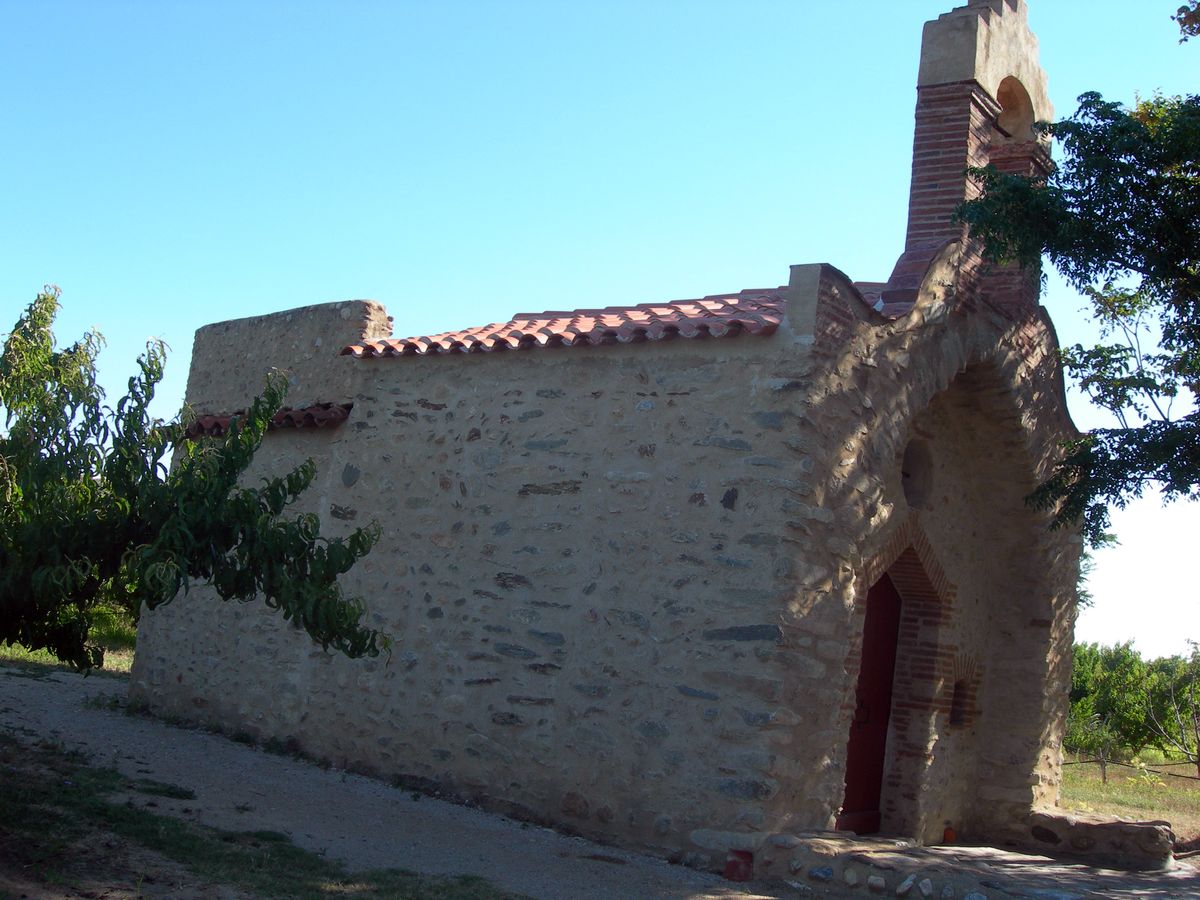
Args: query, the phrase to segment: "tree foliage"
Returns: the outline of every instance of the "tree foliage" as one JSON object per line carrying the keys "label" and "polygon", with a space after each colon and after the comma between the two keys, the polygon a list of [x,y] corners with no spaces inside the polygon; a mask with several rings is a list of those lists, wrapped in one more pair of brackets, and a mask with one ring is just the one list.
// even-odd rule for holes
{"label": "tree foliage", "polygon": [[1122,753],[1123,745],[1121,735],[1113,726],[1111,721],[1097,714],[1083,714],[1072,707],[1068,715],[1067,730],[1063,744],[1073,752],[1083,755],[1098,763],[1103,783],[1108,784],[1108,764]]}
{"label": "tree foliage", "polygon": [[[1117,737],[1117,743],[1135,753],[1148,743],[1152,736],[1147,724],[1148,685],[1146,665],[1129,642],[1108,647],[1095,644],[1084,644],[1075,646],[1070,699],[1072,720],[1088,730],[1090,723],[1102,723],[1104,732]],[[1068,734],[1068,743],[1072,743],[1073,736]]]}
{"label": "tree foliage", "polygon": [[1110,646],[1085,644],[1075,645],[1068,721],[1064,744],[1071,751],[1088,755],[1104,764],[1112,760],[1131,759],[1147,747],[1153,747],[1174,758],[1190,761],[1200,775],[1200,648],[1193,642],[1189,654],[1143,660],[1129,642]]}
{"label": "tree foliage", "polygon": [[[220,439],[183,440],[184,424],[153,419],[148,407],[163,373],[164,346],[151,343],[115,409],[105,405],[94,367],[102,341],[92,332],[64,350],[56,348],[52,328],[58,305],[58,290],[48,289],[29,306],[6,339],[0,357],[0,406],[5,430],[0,431],[0,640],[49,651],[80,669],[102,664],[102,652],[88,640],[97,604],[116,602],[134,614],[166,603],[196,582],[210,582],[223,600],[260,600],[305,630],[317,643],[354,657],[379,654],[387,639],[362,624],[364,604],[342,594],[336,579],[367,553],[377,538],[375,529],[358,529],[344,539],[323,538],[315,514],[284,518],[286,509],[312,482],[315,470],[311,460],[281,477],[265,478],[256,486],[245,486],[247,471],[287,388],[281,376],[269,378],[264,392]],[[164,461],[174,447],[174,465]]]}
{"label": "tree foliage", "polygon": [[1200,776],[1200,646],[1191,641],[1190,654],[1186,657],[1177,656],[1156,660],[1149,665],[1151,699],[1147,708],[1147,722],[1155,743],[1164,750],[1191,762]]}
{"label": "tree foliage", "polygon": [[1181,32],[1181,42],[1200,34],[1200,0],[1188,0],[1190,1],[1180,6],[1172,18],[1179,25]]}
{"label": "tree foliage", "polygon": [[987,169],[971,170],[982,193],[958,209],[989,258],[1036,265],[1045,254],[1065,278],[1087,298],[1102,333],[1102,344],[1063,348],[1063,363],[1093,402],[1114,414],[1120,427],[1095,429],[1069,447],[1067,456],[1031,498],[1038,507],[1055,509],[1057,526],[1080,523],[1091,544],[1102,543],[1108,529],[1110,504],[1120,507],[1154,483],[1168,500],[1200,494],[1200,416],[1195,405],[1200,379],[1200,97],[1153,97],[1128,108],[1089,92],[1072,118],[1038,127],[1057,141],[1064,159],[1044,182]]}

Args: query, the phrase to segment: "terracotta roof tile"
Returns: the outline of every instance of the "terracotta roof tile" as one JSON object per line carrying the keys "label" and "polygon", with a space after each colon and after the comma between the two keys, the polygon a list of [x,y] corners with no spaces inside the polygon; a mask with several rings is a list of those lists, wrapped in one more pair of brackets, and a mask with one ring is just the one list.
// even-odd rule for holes
{"label": "terracotta roof tile", "polygon": [[[324,428],[333,427],[346,420],[354,404],[323,403],[299,409],[283,408],[271,419],[268,430],[287,428]],[[200,415],[186,429],[185,438],[194,439],[204,436],[220,436],[225,434],[233,417],[243,414],[246,410],[241,410],[232,414],[224,415]]]}
{"label": "terracotta roof tile", "polygon": [[558,346],[567,347],[668,340],[674,338],[731,337],[739,334],[766,335],[774,333],[784,317],[785,287],[705,297],[701,299],[590,309],[517,314],[507,322],[428,336],[422,335],[400,339],[367,340],[345,347],[340,353],[361,358],[503,351]]}

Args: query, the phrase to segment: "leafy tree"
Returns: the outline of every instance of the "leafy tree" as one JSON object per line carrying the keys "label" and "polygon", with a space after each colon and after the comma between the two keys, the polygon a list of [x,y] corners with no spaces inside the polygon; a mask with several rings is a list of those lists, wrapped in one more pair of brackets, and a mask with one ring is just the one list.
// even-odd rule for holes
{"label": "leafy tree", "polygon": [[1200,0],[1189,0],[1189,2],[1179,7],[1177,11],[1172,17],[1178,24],[1182,33],[1181,42],[1185,41],[1190,37],[1200,35]]}
{"label": "leafy tree", "polygon": [[[1154,736],[1147,722],[1148,696],[1147,688],[1148,678],[1146,664],[1129,642],[1108,647],[1095,644],[1075,645],[1070,698],[1070,720],[1077,728],[1069,728],[1066,742],[1069,748],[1081,752],[1095,752],[1094,739],[1104,737],[1110,759],[1117,748],[1131,756],[1151,741]],[[1088,740],[1080,741],[1079,735],[1088,736]]]}
{"label": "leafy tree", "polygon": [[[49,288],[30,305],[5,340],[0,358],[0,410],[5,428],[0,433],[0,640],[49,651],[80,669],[102,664],[102,653],[88,638],[99,603],[116,602],[133,614],[165,604],[196,581],[209,581],[224,600],[259,599],[307,631],[315,642],[352,656],[377,655],[387,639],[363,625],[363,601],[342,594],[336,579],[369,551],[377,537],[376,529],[359,529],[344,539],[323,539],[315,514],[284,519],[287,507],[311,484],[315,471],[311,460],[282,477],[262,479],[256,487],[241,484],[286,389],[282,376],[269,378],[263,395],[232,422],[224,438],[185,442],[183,423],[154,420],[147,409],[163,373],[164,346],[150,344],[116,409],[106,406],[94,366],[102,340],[93,332],[65,349],[56,349],[52,328],[58,305],[58,290]],[[173,466],[164,462],[171,447],[177,450]]]}
{"label": "leafy tree", "polygon": [[1190,641],[1191,651],[1187,656],[1173,656],[1144,661],[1129,643],[1107,646],[1085,644],[1075,645],[1069,715],[1064,743],[1067,750],[1088,755],[1100,762],[1103,771],[1111,760],[1133,757],[1149,744],[1172,756],[1192,762],[1200,776],[1200,645]]}
{"label": "leafy tree", "polygon": [[1103,784],[1107,784],[1107,766],[1120,752],[1122,747],[1120,735],[1112,725],[1111,721],[1097,714],[1085,715],[1073,709],[1069,712],[1066,735],[1064,741],[1065,746],[1072,751],[1091,758],[1099,764]]}
{"label": "leafy tree", "polygon": [[[971,171],[982,192],[957,212],[983,244],[986,257],[1037,265],[1044,254],[1089,301],[1104,338],[1100,345],[1064,347],[1063,362],[1093,402],[1115,415],[1120,427],[1095,429],[1069,447],[1067,456],[1030,498],[1038,507],[1056,510],[1055,526],[1079,524],[1092,545],[1106,541],[1110,505],[1121,507],[1155,483],[1167,499],[1200,496],[1200,415],[1195,407],[1200,380],[1200,96],[1153,97],[1128,108],[1088,92],[1071,118],[1037,127],[1058,141],[1064,159],[1044,182],[1000,173],[991,167]],[[1197,27],[1196,2],[1180,10],[1183,31]]]}
{"label": "leafy tree", "polygon": [[1094,602],[1094,596],[1090,589],[1090,579],[1095,569],[1095,560],[1090,550],[1085,547],[1081,553],[1079,565],[1079,574],[1077,579],[1076,596],[1076,602],[1079,609],[1091,607]]}
{"label": "leafy tree", "polygon": [[1154,660],[1149,666],[1150,684],[1147,721],[1155,743],[1166,752],[1170,752],[1191,762],[1200,776],[1200,645],[1190,641],[1191,651],[1188,657],[1177,656]]}

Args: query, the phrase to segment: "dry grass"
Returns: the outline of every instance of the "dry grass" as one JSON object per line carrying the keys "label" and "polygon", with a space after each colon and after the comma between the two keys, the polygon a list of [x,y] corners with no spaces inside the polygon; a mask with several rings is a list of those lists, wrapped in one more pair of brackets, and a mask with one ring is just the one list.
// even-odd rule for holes
{"label": "dry grass", "polygon": [[1151,766],[1144,772],[1111,764],[1108,769],[1108,784],[1103,784],[1098,764],[1092,763],[1065,765],[1061,801],[1062,806],[1075,811],[1110,815],[1139,820],[1165,820],[1170,822],[1179,840],[1186,841],[1200,837],[1200,780],[1173,776],[1195,774],[1194,768],[1187,766]]}

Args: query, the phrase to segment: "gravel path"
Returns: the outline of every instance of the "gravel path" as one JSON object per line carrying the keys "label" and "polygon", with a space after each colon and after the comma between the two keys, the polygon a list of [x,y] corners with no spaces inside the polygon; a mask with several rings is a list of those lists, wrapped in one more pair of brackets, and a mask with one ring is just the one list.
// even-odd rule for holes
{"label": "gravel path", "polygon": [[125,698],[125,680],[60,672],[34,677],[19,669],[0,667],[0,729],[24,740],[52,740],[89,754],[97,765],[112,765],[126,776],[152,779],[192,789],[195,799],[180,802],[157,797],[157,811],[228,830],[269,830],[287,833],[298,846],[336,858],[352,870],[395,867],[433,875],[475,874],[507,890],[546,900],[608,900],[612,898],[770,898],[794,896],[794,892],[750,891],[714,876],[430,798],[412,799],[409,794],[377,781],[270,754],[209,733],[175,727],[98,705],[108,698]]}

